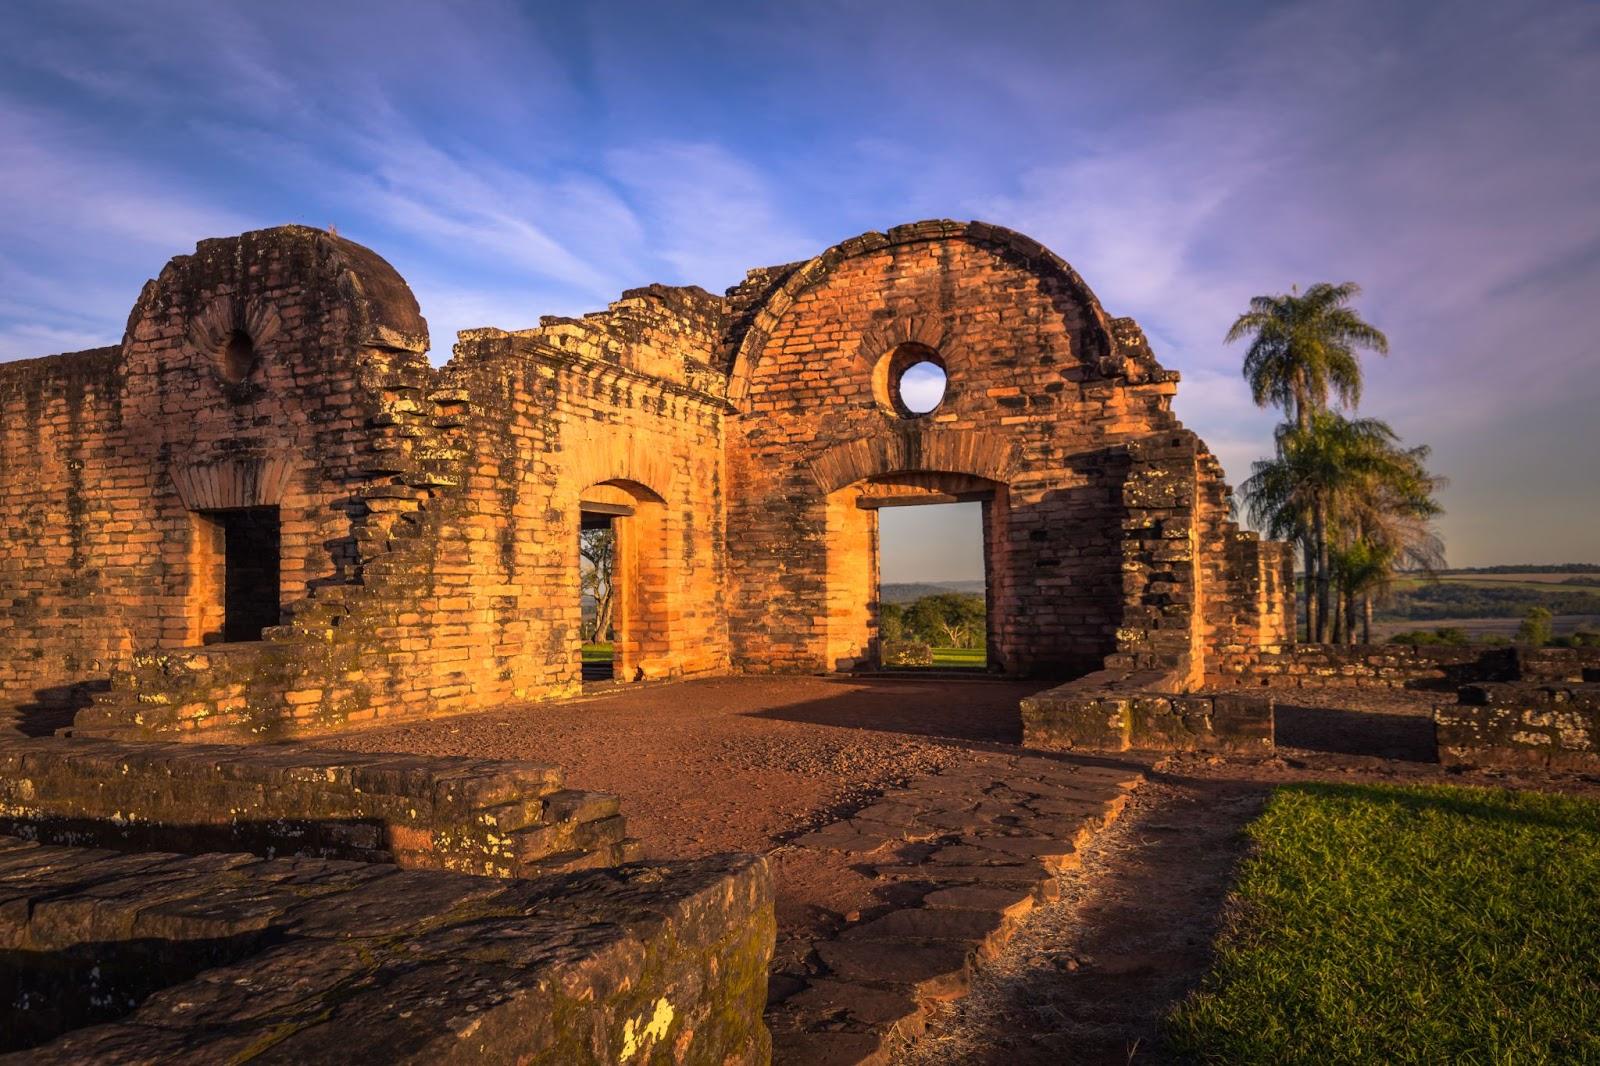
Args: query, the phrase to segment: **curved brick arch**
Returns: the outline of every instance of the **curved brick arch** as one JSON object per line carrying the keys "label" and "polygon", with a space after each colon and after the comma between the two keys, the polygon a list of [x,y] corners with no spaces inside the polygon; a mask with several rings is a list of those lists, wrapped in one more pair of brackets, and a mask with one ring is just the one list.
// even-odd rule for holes
{"label": "curved brick arch", "polygon": [[[1011,229],[987,223],[932,220],[893,227],[885,233],[869,232],[837,244],[795,269],[773,292],[766,296],[745,330],[731,361],[728,399],[737,406],[744,400],[751,376],[762,360],[765,345],[801,293],[823,281],[842,263],[851,258],[917,242],[964,239],[992,249],[1022,269],[1060,282],[1084,311],[1089,324],[1087,359],[1096,360],[1110,356],[1116,347],[1109,320],[1092,290],[1068,263],[1036,241]],[[871,356],[905,341],[921,342],[951,357],[956,354],[940,347],[945,338],[943,326],[926,319],[901,323],[890,322],[863,335],[857,359],[870,363]]]}
{"label": "curved brick arch", "polygon": [[830,447],[809,461],[812,475],[824,495],[867,479],[905,472],[932,472],[969,475],[1004,484],[1011,479],[1017,462],[1009,440],[998,434],[984,431],[960,431],[918,427],[904,431],[854,439]]}

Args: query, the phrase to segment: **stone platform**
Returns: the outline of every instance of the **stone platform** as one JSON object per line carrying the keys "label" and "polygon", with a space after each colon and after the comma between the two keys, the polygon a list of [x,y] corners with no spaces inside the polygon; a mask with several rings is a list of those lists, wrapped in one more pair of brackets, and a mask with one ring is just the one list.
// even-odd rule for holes
{"label": "stone platform", "polygon": [[1052,897],[1057,872],[1075,862],[1076,849],[1115,818],[1144,774],[1130,764],[1072,762],[1039,756],[994,754],[981,763],[942,774],[921,776],[844,820],[797,839],[793,845],[844,853],[875,876],[882,905],[842,930],[837,937],[804,945],[780,945],[779,958],[805,958],[804,970],[774,974],[772,1000],[767,1013],[778,1063],[805,1066],[885,1062],[896,1042],[921,1034],[930,1005],[965,996],[973,967],[1002,947],[1035,903]]}
{"label": "stone platform", "polygon": [[0,993],[9,1016],[0,1036],[0,1062],[57,1063],[336,1063],[701,1064],[724,1066],[767,1063],[771,1044],[761,1018],[774,926],[771,882],[764,859],[737,855],[515,881],[320,859],[264,859],[244,854],[131,854],[43,845],[0,836]]}
{"label": "stone platform", "polygon": [[0,832],[48,843],[188,853],[246,851],[267,857],[296,856],[393,863],[404,867],[445,869],[490,876],[520,877],[615,865],[639,857],[615,796],[565,788],[560,768],[530,761],[347,752],[296,745],[221,745],[25,737],[0,735]]}

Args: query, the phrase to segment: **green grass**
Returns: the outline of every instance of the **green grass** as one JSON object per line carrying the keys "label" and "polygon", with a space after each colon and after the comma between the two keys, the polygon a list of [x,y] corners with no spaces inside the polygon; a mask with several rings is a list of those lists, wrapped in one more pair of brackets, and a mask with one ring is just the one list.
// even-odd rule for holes
{"label": "green grass", "polygon": [[1484,1063],[1600,1062],[1600,803],[1568,796],[1449,787],[1308,785],[1280,788],[1249,832],[1256,849],[1243,866],[1213,971],[1169,1019],[1169,1032],[1183,1052],[1217,1063]]}
{"label": "green grass", "polygon": [[609,643],[583,643],[581,651],[581,662],[586,663],[609,663],[613,661],[613,645]]}
{"label": "green grass", "polygon": [[951,648],[933,647],[932,654],[934,667],[976,668],[981,669],[987,667],[987,651],[983,648]]}

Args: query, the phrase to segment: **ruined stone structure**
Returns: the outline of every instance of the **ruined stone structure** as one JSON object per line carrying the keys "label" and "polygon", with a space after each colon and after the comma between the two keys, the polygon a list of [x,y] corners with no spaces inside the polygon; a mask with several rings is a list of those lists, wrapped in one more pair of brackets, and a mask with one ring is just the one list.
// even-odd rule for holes
{"label": "ruined stone structure", "polygon": [[[756,270],[724,297],[662,285],[629,291],[606,311],[514,332],[486,328],[463,333],[447,366],[429,367],[427,329],[406,283],[375,253],[329,233],[293,226],[203,242],[144,287],[118,346],[0,366],[0,701],[79,704],[77,734],[219,739],[276,737],[577,692],[581,683],[578,532],[588,522],[611,522],[618,533],[618,677],[626,681],[745,671],[828,671],[875,662],[878,507],[955,500],[983,501],[992,670],[1072,677],[1110,668],[1175,693],[1201,685],[1210,659],[1292,641],[1290,554],[1233,525],[1219,464],[1169,410],[1178,375],[1161,367],[1133,321],[1108,317],[1073,269],[1030,239],[984,223],[925,222],[851,239],[804,263]],[[898,388],[907,368],[926,361],[947,373],[945,398],[925,414],[909,409]]]}

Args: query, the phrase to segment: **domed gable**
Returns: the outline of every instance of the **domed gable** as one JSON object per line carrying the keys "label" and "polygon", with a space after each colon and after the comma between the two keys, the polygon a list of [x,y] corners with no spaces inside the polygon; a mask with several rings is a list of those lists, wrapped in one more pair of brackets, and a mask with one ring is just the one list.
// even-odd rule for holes
{"label": "domed gable", "polygon": [[262,328],[288,293],[294,292],[308,307],[325,314],[341,311],[349,330],[342,339],[350,345],[422,353],[429,345],[427,325],[407,283],[385,259],[366,247],[332,233],[306,226],[289,225],[200,241],[193,254],[172,258],[156,280],[147,284],[129,319],[129,337],[147,314],[176,311],[195,319],[226,318],[217,328]]}

